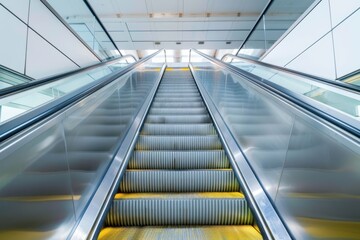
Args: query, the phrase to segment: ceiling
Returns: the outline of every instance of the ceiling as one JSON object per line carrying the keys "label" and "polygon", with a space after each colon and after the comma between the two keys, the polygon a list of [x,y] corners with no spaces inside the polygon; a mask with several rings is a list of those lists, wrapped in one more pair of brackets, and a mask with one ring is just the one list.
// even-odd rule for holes
{"label": "ceiling", "polygon": [[249,33],[266,4],[269,0],[151,0],[138,0],[134,1],[122,0],[87,0],[94,10],[107,30],[119,49],[129,52],[129,50],[137,50],[140,58],[141,54],[140,50],[158,49],[162,48],[176,50],[193,48],[214,50],[213,55],[230,52],[238,48]]}
{"label": "ceiling", "polygon": [[[131,54],[140,58],[157,49],[169,49],[169,55],[173,54],[174,61],[187,58],[185,51],[191,48],[202,49],[212,56],[220,58],[227,53],[236,53],[240,46],[243,46],[241,54],[257,55],[262,54],[281,37],[284,33],[308,7],[315,0],[273,0],[266,13],[251,34],[249,35],[264,9],[268,4],[270,0],[132,0],[45,0],[52,5],[61,16],[93,50],[99,54],[103,52],[110,56],[118,53],[114,48],[113,41],[122,54]],[[88,3],[98,17],[111,38],[110,40],[84,2]]]}

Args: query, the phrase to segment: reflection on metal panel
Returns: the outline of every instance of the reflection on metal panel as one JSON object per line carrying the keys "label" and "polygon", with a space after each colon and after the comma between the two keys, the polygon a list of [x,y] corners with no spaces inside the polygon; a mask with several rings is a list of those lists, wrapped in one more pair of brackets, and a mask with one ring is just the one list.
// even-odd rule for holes
{"label": "reflection on metal panel", "polygon": [[66,239],[92,197],[96,189],[134,118],[141,107],[159,75],[162,64],[145,63],[67,109],[59,113],[54,117],[45,120],[2,143],[0,149],[0,239]]}
{"label": "reflection on metal panel", "polygon": [[[234,136],[261,183],[267,191],[291,232],[296,239],[358,239],[360,222],[360,187],[360,143],[358,138],[342,131],[321,119],[287,103],[265,90],[259,88],[245,79],[218,67],[204,58],[205,62],[199,63],[192,63],[195,74],[212,99],[219,112]],[[201,56],[193,52],[196,57]]]}

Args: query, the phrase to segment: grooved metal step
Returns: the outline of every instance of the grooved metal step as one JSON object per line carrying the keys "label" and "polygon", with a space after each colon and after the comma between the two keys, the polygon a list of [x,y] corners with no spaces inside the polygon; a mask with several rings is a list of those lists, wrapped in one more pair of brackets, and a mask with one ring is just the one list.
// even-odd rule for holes
{"label": "grooved metal step", "polygon": [[213,169],[230,168],[230,165],[224,150],[202,151],[196,150],[198,151],[134,151],[133,155],[128,164],[128,169]]}
{"label": "grooved metal step", "polygon": [[162,98],[170,98],[174,97],[179,98],[184,98],[182,99],[189,98],[198,97],[200,96],[198,92],[191,93],[191,92],[184,93],[173,91],[175,92],[165,91],[167,92],[159,93],[158,92],[157,97]]}
{"label": "grooved metal step", "polygon": [[215,135],[216,133],[215,129],[211,123],[195,124],[172,124],[152,123],[145,123],[142,129],[141,134],[144,135]]}
{"label": "grooved metal step", "polygon": [[218,193],[213,192],[209,193],[164,193],[160,194],[148,193],[122,194],[117,194],[113,202],[106,220],[107,226],[139,226],[150,225],[154,226],[185,225],[237,225],[252,224],[253,218],[244,196],[238,192],[234,192]]}
{"label": "grooved metal step", "polygon": [[165,101],[170,102],[195,102],[202,101],[201,97],[200,96],[192,97],[186,97],[188,98],[180,97],[176,97],[173,96],[169,97],[156,97],[154,98],[154,102],[161,102]]}
{"label": "grooved metal step", "polygon": [[172,108],[151,108],[149,112],[149,114],[160,115],[192,115],[207,114],[207,112],[205,108],[200,108],[200,107],[198,108],[178,108],[180,109]]}
{"label": "grooved metal step", "polygon": [[[235,176],[217,133],[190,72],[182,70],[166,71],[146,117],[127,167],[114,200],[105,221],[105,226],[100,235],[100,239],[186,239],[262,239],[261,235],[251,226],[254,222],[253,216],[243,195],[240,191],[240,186]],[[245,104],[241,102],[234,104],[224,103],[224,107],[234,107]],[[111,135],[110,128],[104,127],[103,135]],[[243,113],[260,112],[253,110],[247,110]],[[230,112],[228,117],[233,120],[234,114]],[[90,124],[86,129],[92,132]],[[118,104],[114,101],[113,105]]]}
{"label": "grooved metal step", "polygon": [[180,123],[194,124],[201,123],[208,123],[212,122],[208,114],[194,115],[157,115],[149,114],[146,119],[145,123],[161,123],[165,124],[169,123],[173,124]]}
{"label": "grooved metal step", "polygon": [[145,192],[231,192],[240,191],[238,182],[234,175],[233,171],[231,169],[203,170],[163,170],[127,170],[124,175],[120,185],[119,191],[124,193]]}
{"label": "grooved metal step", "polygon": [[204,107],[203,103],[201,102],[194,102],[196,103],[190,102],[177,103],[171,102],[155,102],[157,103],[152,103],[153,108],[154,107],[173,108],[195,108]]}
{"label": "grooved metal step", "polygon": [[151,136],[145,136],[141,135],[138,140],[135,147],[136,150],[211,150],[222,149],[221,143],[217,135],[211,136]]}

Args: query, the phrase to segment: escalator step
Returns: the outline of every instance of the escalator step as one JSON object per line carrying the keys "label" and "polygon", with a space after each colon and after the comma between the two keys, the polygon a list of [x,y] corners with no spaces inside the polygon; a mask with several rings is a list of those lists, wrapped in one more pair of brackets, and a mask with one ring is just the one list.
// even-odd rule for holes
{"label": "escalator step", "polygon": [[165,124],[170,123],[185,123],[189,124],[206,123],[211,123],[211,120],[209,115],[208,114],[194,115],[155,115],[149,114],[144,122],[149,123],[161,123]]}
{"label": "escalator step", "polygon": [[138,140],[135,147],[136,150],[213,150],[222,149],[221,143],[217,135],[209,136],[147,136],[141,135]]}
{"label": "escalator step", "polygon": [[240,191],[239,185],[231,169],[218,169],[216,170],[127,170],[125,173],[121,182],[119,191],[124,193],[145,192],[231,192]]}
{"label": "escalator step", "polygon": [[253,217],[242,193],[236,192],[219,193],[215,192],[210,193],[160,193],[162,194],[151,193],[117,194],[113,202],[106,220],[106,225],[111,226],[139,226],[150,225],[154,226],[195,225],[228,225],[253,224]]}
{"label": "escalator step", "polygon": [[185,93],[174,91],[167,91],[165,92],[161,92],[156,94],[156,97],[163,98],[171,97],[182,98],[186,98],[199,97],[200,95],[197,91],[195,92],[191,92]]}
{"label": "escalator step", "polygon": [[141,134],[144,135],[212,135],[216,134],[216,133],[215,129],[211,123],[198,124],[194,125],[190,124],[155,124],[145,123],[142,129]]}
{"label": "escalator step", "polygon": [[155,102],[157,103],[152,103],[152,107],[156,107],[171,108],[195,108],[204,107],[204,104],[201,102],[184,102],[180,103],[172,102]]}
{"label": "escalator step", "polygon": [[150,226],[132,227],[106,228],[99,234],[99,240],[135,239],[145,239],[150,240],[169,239],[176,240],[193,239],[200,240],[217,239],[236,240],[240,239],[249,240],[262,240],[262,236],[253,226],[243,225],[228,226],[223,225],[219,226],[178,226],[170,227]]}
{"label": "escalator step", "polygon": [[181,97],[156,97],[154,98],[154,102],[197,102],[202,101],[201,97],[199,96],[195,96],[193,97],[185,97],[187,98]]}
{"label": "escalator step", "polygon": [[205,108],[204,108],[198,107],[200,108],[178,108],[180,109],[172,108],[151,108],[149,112],[149,114],[166,115],[189,115],[193,114],[197,115],[202,114],[207,114],[207,112]]}
{"label": "escalator step", "polygon": [[134,151],[133,155],[129,162],[128,169],[209,169],[226,168],[230,168],[230,165],[225,153],[223,150],[216,150],[214,151]]}

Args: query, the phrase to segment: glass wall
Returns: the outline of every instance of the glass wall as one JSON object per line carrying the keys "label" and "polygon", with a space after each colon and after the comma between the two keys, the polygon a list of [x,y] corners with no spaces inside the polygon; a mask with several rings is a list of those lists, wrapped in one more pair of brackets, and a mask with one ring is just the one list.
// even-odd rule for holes
{"label": "glass wall", "polygon": [[25,75],[18,73],[0,65],[0,89],[2,89],[10,87],[15,85],[27,83],[35,79],[33,79]]}
{"label": "glass wall", "polygon": [[106,31],[99,23],[93,14],[89,9],[87,5],[81,0],[45,0],[60,16],[95,53],[102,59],[108,59],[122,55],[106,33]]}
{"label": "glass wall", "polygon": [[77,221],[81,218],[83,212],[87,206],[115,155],[135,117],[160,75],[161,69],[164,63],[155,63],[148,61],[131,71],[67,109],[53,116],[18,134],[14,137],[0,144],[0,239],[66,239]]}
{"label": "glass wall", "polygon": [[274,85],[299,96],[311,99],[342,112],[348,115],[358,122],[360,115],[359,109],[360,105],[360,96],[358,92],[344,89],[321,81],[317,81],[305,76],[292,73],[285,70],[281,70],[264,65],[261,62],[249,60],[245,58],[240,58],[233,56],[228,56],[227,59],[231,65],[250,73],[258,77],[270,85]]}
{"label": "glass wall", "polygon": [[0,98],[0,125],[7,121],[24,113],[37,108],[41,106],[73,92],[89,84],[101,81],[102,78],[109,75],[126,66],[129,65],[127,58],[121,58],[102,66],[72,75],[53,82],[35,87],[27,91],[21,92],[17,94],[7,96]]}
{"label": "glass wall", "polygon": [[270,6],[255,27],[253,31],[240,50],[239,55],[245,55],[250,56],[257,59],[261,57],[294,23],[316,0],[273,0]]}

